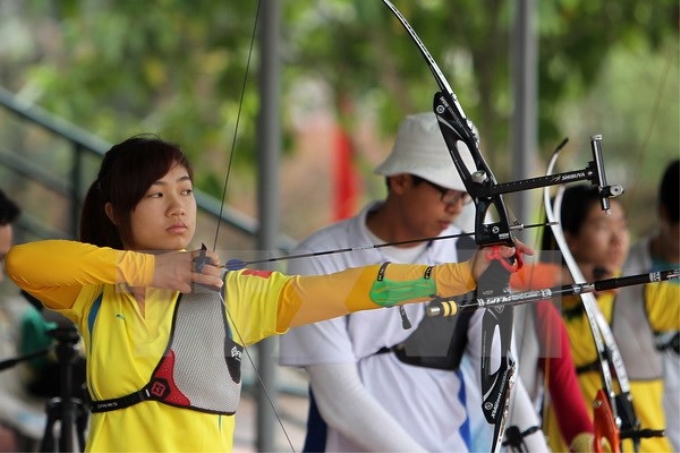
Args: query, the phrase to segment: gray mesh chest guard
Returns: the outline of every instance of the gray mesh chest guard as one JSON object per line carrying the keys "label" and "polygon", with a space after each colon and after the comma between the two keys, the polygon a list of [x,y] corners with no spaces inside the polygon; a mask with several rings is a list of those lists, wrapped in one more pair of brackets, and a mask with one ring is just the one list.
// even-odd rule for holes
{"label": "gray mesh chest guard", "polygon": [[148,400],[156,401],[173,406],[199,411],[231,415],[235,413],[240,399],[241,381],[240,369],[243,347],[232,340],[226,316],[225,307],[219,292],[197,287],[192,293],[181,295],[176,305],[169,342],[148,383],[140,390],[128,395],[113,399],[92,402],[92,412],[102,412],[120,409]]}

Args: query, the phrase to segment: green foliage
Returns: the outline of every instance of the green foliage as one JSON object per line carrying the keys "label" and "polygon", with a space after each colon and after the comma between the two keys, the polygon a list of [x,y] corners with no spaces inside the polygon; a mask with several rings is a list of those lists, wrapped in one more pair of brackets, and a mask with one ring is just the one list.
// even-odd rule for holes
{"label": "green foliage", "polygon": [[[244,108],[241,124],[244,129],[251,131],[257,108],[257,96],[253,86],[242,92],[255,16],[255,2],[190,2],[175,0],[158,0],[151,2],[120,0],[110,4],[74,0],[60,3],[59,13],[37,9],[25,11],[25,26],[30,29],[44,22],[53,27],[48,37],[33,36],[37,46],[52,46],[39,61],[24,61],[2,79],[4,85],[19,92],[29,86],[41,106],[113,142],[135,133],[150,131],[183,144],[199,168],[226,169],[229,154],[224,145],[231,142],[242,95]],[[253,139],[240,141],[239,146],[253,147]],[[198,172],[209,180],[214,179],[210,173]],[[212,155],[211,162],[205,162],[204,155]]]}
{"label": "green foliage", "polygon": [[[31,99],[47,109],[113,142],[138,132],[151,131],[183,144],[196,164],[199,187],[221,197],[224,174],[231,158],[241,173],[255,166],[258,61],[257,42],[252,42],[257,8],[267,8],[272,0],[262,2],[238,0],[207,1],[168,0],[103,2],[92,0],[65,0],[57,2],[20,2],[0,19],[7,49],[0,48],[0,84]],[[657,87],[644,82],[653,74],[639,73],[648,58],[650,72],[664,70],[657,54],[677,56],[672,77],[677,77],[678,0],[535,0],[538,38],[539,148],[549,150],[570,130],[569,114],[598,121],[607,114],[621,121],[611,128],[615,143],[626,142],[631,150],[641,150],[650,111],[639,110],[640,95],[655,99]],[[430,109],[434,92],[438,89],[428,67],[404,29],[379,0],[278,0],[282,9],[283,116],[285,150],[292,149],[292,109],[328,108],[351,134],[369,117],[376,117],[380,133],[391,137],[404,114]],[[503,180],[509,154],[509,125],[514,106],[510,86],[510,51],[516,3],[510,0],[397,0],[393,1],[418,33],[456,92],[465,111],[482,132],[485,152]],[[677,145],[677,135],[671,139],[654,137],[655,148]],[[311,95],[311,87],[321,85],[328,94],[328,102]],[[607,109],[601,116],[584,114],[579,107],[596,108]],[[677,107],[664,117],[677,126],[678,118]],[[672,82],[661,97],[673,99]],[[622,81],[626,74],[640,74],[636,80]],[[590,93],[596,86],[600,97]]]}

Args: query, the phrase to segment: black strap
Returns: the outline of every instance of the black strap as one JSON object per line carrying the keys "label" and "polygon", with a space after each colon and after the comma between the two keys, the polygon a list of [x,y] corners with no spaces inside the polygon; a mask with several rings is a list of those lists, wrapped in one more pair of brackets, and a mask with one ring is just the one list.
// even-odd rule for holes
{"label": "black strap", "polygon": [[680,354],[680,332],[676,332],[671,339],[663,343],[658,343],[656,347],[658,351],[673,351],[677,354]]}
{"label": "black strap", "polygon": [[576,374],[580,374],[588,372],[599,372],[600,370],[600,363],[599,361],[596,361],[580,366],[576,368]]}
{"label": "black strap", "polygon": [[153,398],[148,386],[141,390],[128,395],[113,399],[95,401],[91,401],[91,412],[95,413],[98,412],[106,412],[121,409],[123,409],[147,400],[153,399]]}
{"label": "black strap", "polygon": [[467,328],[474,311],[461,312],[456,318],[430,317],[425,317],[414,330],[409,337],[402,342],[390,347],[382,347],[374,354],[394,353],[401,362],[414,366],[453,371],[458,370],[467,342]]}
{"label": "black strap", "polygon": [[540,429],[538,426],[533,426],[522,432],[521,433],[517,426],[511,426],[506,429],[505,434],[505,440],[502,444],[502,446],[508,447],[508,450],[514,452],[529,452],[528,448],[525,442],[524,443],[524,438],[536,432]]}
{"label": "black strap", "polygon": [[579,304],[574,307],[568,309],[562,308],[562,314],[567,321],[569,321],[576,318],[580,318],[584,313],[584,309],[582,304]]}

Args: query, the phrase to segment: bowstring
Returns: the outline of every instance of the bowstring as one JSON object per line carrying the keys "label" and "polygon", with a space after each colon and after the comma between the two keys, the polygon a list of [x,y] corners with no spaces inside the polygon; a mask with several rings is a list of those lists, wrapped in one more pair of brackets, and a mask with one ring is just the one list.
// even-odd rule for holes
{"label": "bowstring", "polygon": [[[530,336],[526,334],[528,328],[533,328],[538,337],[538,332],[536,324],[538,322],[537,311],[534,310],[535,304],[524,305],[521,309],[525,311],[522,322],[522,336],[521,344],[516,344],[518,357],[517,358],[520,367],[521,351],[528,340]],[[549,365],[548,360],[545,360],[543,372],[543,394],[541,404],[542,409],[541,413],[545,413],[545,409],[547,402],[545,395],[549,386]],[[548,226],[550,223],[544,221],[546,213],[544,204],[540,202],[539,209],[538,225]],[[564,138],[553,151],[552,156],[556,156],[568,143],[568,138]],[[542,234],[546,234],[544,229],[541,234],[535,236],[533,249],[538,251],[542,238]],[[536,268],[530,272],[528,280],[528,287],[533,289],[533,282]],[[551,344],[552,336],[550,330],[548,330],[548,343],[546,346],[546,351],[552,351]],[[508,416],[508,421],[512,420],[515,409],[515,405],[511,404]],[[540,429],[543,430],[544,424],[542,417],[537,413],[540,425]],[[534,326],[527,325],[531,317],[534,321]],[[553,168],[549,167],[545,175],[552,173]],[[533,315],[526,312],[533,309]],[[540,250],[539,255],[536,260],[540,259]],[[541,353],[539,347],[539,359]]]}
{"label": "bowstring", "polygon": [[[663,89],[666,85],[673,64],[677,58],[677,53],[673,58],[669,58],[664,72],[661,78],[662,80],[657,91],[652,111],[653,113],[645,134],[645,139],[638,156],[636,168],[641,169],[643,163],[647,157],[647,152],[655,124],[659,114],[663,97]],[[550,368],[546,359],[543,372],[543,396],[541,404],[543,414],[547,408],[548,400],[544,397],[548,391],[550,379],[549,373]],[[638,194],[637,188],[642,172],[638,171],[633,185],[634,189],[630,191],[631,193],[631,198],[630,205]],[[563,142],[555,149],[554,153],[558,153],[567,143],[566,137]],[[534,250],[538,250],[540,235],[535,239],[535,245]],[[545,205],[541,203],[540,213],[545,214]],[[528,317],[524,316],[523,325],[525,330]],[[530,286],[534,275],[532,271],[530,277],[529,284]],[[521,339],[523,344],[527,338],[525,334]],[[550,351],[552,343],[549,343],[547,350]],[[552,335],[548,334],[548,340],[552,340]],[[511,408],[511,415],[514,410],[514,404]],[[539,217],[539,222],[541,222],[543,217]],[[542,425],[545,421],[541,420]],[[513,419],[510,415],[509,419]]]}
{"label": "bowstring", "polygon": [[[544,429],[544,420],[542,414],[546,414],[548,401],[545,394],[549,394],[550,382],[551,377],[550,373],[551,370],[549,356],[544,357],[543,373],[543,388],[542,392],[540,418],[541,428]],[[553,349],[553,333],[552,331],[553,323],[550,323],[546,330],[547,334],[546,345],[546,355],[552,354]],[[555,166],[557,162],[557,156],[568,142],[568,138],[564,138],[562,142],[556,147],[550,159],[555,159]],[[542,235],[547,234],[544,229],[535,239],[535,246],[534,250],[537,250],[542,242]],[[540,203],[539,213],[542,219],[546,217],[546,208],[544,203]],[[554,171],[554,167],[549,167],[545,174],[549,174]],[[538,322],[537,310],[534,310],[535,322]],[[540,259],[540,254],[543,250],[540,250],[538,259]],[[563,322],[560,314],[560,322]],[[531,281],[534,275],[532,272]],[[553,303],[551,300],[547,303]]]}
{"label": "bowstring", "polygon": [[[257,259],[248,261],[239,261],[232,266],[229,262],[221,267],[231,270],[255,264],[271,263],[296,259],[324,256],[350,252],[367,250],[395,246],[452,239],[467,236],[474,236],[475,232],[463,232],[455,234],[432,237],[428,237],[397,241],[392,241],[376,244],[332,249],[293,255],[286,255],[268,258]],[[516,229],[523,230],[550,226],[550,222],[545,223],[527,224],[528,225],[520,224]]]}
{"label": "bowstring", "polygon": [[[292,452],[296,453],[290,436],[284,425],[283,420],[275,406],[273,398],[269,392],[253,358],[238,328],[236,323],[229,310],[224,310],[239,342],[242,346],[249,363],[253,369],[257,382],[259,383],[268,402],[274,414],[288,444]],[[221,300],[225,307],[227,307],[226,301],[221,290],[219,292]]]}
{"label": "bowstring", "polygon": [[[223,183],[220,207],[212,250],[215,251],[217,247],[219,233],[222,222],[228,184],[231,172],[243,107],[246,89],[248,84],[250,68],[257,31],[257,26],[259,22],[259,17],[262,5],[262,1],[258,0],[250,42],[244,77],[238,103],[237,116],[232,139],[231,148],[227,165],[227,171]],[[235,321],[230,312],[222,291],[220,290],[219,295],[229,322],[239,342],[243,347],[243,351],[249,362],[268,402],[286,439],[290,448],[293,453],[296,451],[279,413],[250,352],[244,341]]]}
{"label": "bowstring", "polygon": [[259,19],[261,7],[261,0],[258,0],[253,28],[250,41],[249,49],[243,81],[239,99],[236,121],[232,138],[231,148],[227,165],[227,171],[223,183],[220,207],[216,230],[212,250],[216,250],[220,227],[221,227],[227,190],[228,182],[230,175],[233,162],[233,157],[235,153],[238,134],[246,89],[249,77],[250,67]]}

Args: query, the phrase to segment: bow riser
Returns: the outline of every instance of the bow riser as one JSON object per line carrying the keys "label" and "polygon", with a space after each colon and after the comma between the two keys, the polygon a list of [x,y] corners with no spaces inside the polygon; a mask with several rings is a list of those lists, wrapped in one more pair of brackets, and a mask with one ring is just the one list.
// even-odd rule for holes
{"label": "bow riser", "polygon": [[[617,426],[620,427],[620,420],[616,415],[615,395],[610,367],[608,361],[609,355],[602,333],[602,327],[599,321],[601,314],[594,299],[591,294],[579,294],[592,334],[598,356],[603,387],[608,400],[610,409]],[[544,206],[548,221],[552,223],[550,228],[558,248],[573,279],[576,284],[584,284],[585,280],[575,260],[571,254],[567,243],[560,226],[558,216],[560,211],[561,197],[557,197],[554,207],[551,201],[549,190],[545,188],[544,193]],[[547,175],[551,174],[557,160],[558,152],[555,152],[548,163]]]}
{"label": "bow riser", "polygon": [[[515,182],[505,185],[499,185],[480,151],[478,137],[462,109],[455,94],[431,55],[408,22],[389,0],[383,0],[411,37],[424,57],[441,91],[434,95],[433,109],[452,160],[466,188],[476,205],[475,224],[475,241],[479,247],[506,245],[511,247],[515,245],[511,230],[516,228],[519,224],[511,225],[502,195],[509,192],[560,184],[566,180],[574,181],[587,179],[597,186],[601,196],[603,208],[609,209],[608,197],[622,193],[620,186],[607,186],[601,148],[601,136],[595,136],[591,138],[594,161],[584,170],[556,176]],[[493,452],[500,447],[509,403],[510,390],[514,379],[515,363],[511,356],[513,314],[511,306],[503,307],[491,307],[484,312],[483,325],[483,354],[481,367],[483,402],[482,409],[488,421],[494,424]],[[509,292],[509,272],[507,264],[496,260],[478,282],[477,294],[494,297],[505,297]],[[501,365],[493,374],[490,369],[493,339],[497,331],[500,342]],[[457,142],[465,143],[476,167],[471,172],[461,157]],[[495,218],[494,222],[486,223],[489,217]],[[611,382],[611,375],[606,377]]]}
{"label": "bow riser", "polygon": [[[603,387],[599,392],[595,402],[596,448],[600,445],[601,437],[607,437],[614,453],[619,451],[621,425],[634,431],[641,428],[633,407],[628,376],[621,356],[608,323],[598,306],[593,293],[579,295],[595,344]],[[576,261],[571,253],[559,223],[561,219],[559,217],[564,186],[561,186],[553,206],[547,187],[544,191],[544,203],[547,217],[551,225],[551,231],[575,284],[582,284],[586,281]],[[598,170],[603,172],[598,179],[600,190],[602,209],[607,213],[610,208],[609,193],[601,188],[607,187],[602,160],[601,136],[594,136],[592,142],[592,148]],[[620,392],[617,396],[613,382],[610,365],[614,368]],[[554,152],[548,167],[549,174],[557,161],[558,152]],[[627,280],[632,284],[640,284],[639,279],[634,277]],[[599,285],[598,291],[609,285]],[[611,431],[615,428],[616,432]]]}
{"label": "bow riser", "polygon": [[[510,223],[504,201],[500,193],[492,193],[492,189],[497,185],[496,180],[479,150],[478,141],[472,130],[457,115],[457,111],[451,108],[451,96],[441,92],[435,95],[434,109],[443,137],[453,161],[469,194],[475,202],[476,209],[475,220],[475,242],[480,246],[504,245],[515,246],[510,229]],[[471,173],[465,164],[457,145],[457,141],[464,141],[476,166],[475,172]],[[496,222],[486,223],[488,211],[493,206],[495,210]]]}
{"label": "bow riser", "polygon": [[[400,12],[387,0],[382,1],[399,20],[416,44],[431,70],[441,90],[434,98],[434,112],[438,119],[441,131],[457,171],[476,205],[475,239],[478,246],[486,246],[502,244],[512,246],[514,242],[510,233],[511,229],[502,195],[499,194],[484,198],[476,197],[478,185],[493,185],[497,182],[479,150],[479,140],[458,102],[457,98],[438,66],[413,29]],[[510,392],[514,379],[515,365],[510,353],[512,340],[512,310],[509,306],[506,310],[492,309],[484,313],[484,321],[494,326],[484,328],[484,334],[492,333],[485,337],[482,346],[484,355],[481,368],[483,401],[482,408],[488,421],[494,423],[494,434],[492,451],[496,451],[501,446],[510,399]],[[501,356],[501,367],[494,373],[489,372],[490,358],[496,326],[501,326],[499,335]],[[489,269],[494,274],[493,268],[500,268],[504,277],[500,279],[501,285],[496,286],[496,279],[492,279],[493,288],[488,288],[487,292],[491,294],[505,293],[508,289],[509,273],[495,261]],[[476,167],[471,174],[461,158],[457,145],[460,140],[467,146]],[[484,221],[488,210],[493,205],[496,209],[499,221],[491,225],[486,225]]]}

